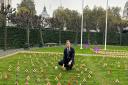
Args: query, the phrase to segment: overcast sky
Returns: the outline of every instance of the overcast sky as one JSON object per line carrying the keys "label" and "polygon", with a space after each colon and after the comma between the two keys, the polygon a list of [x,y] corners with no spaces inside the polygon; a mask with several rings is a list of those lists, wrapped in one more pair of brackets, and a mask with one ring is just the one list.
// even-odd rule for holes
{"label": "overcast sky", "polygon": [[[34,0],[36,6],[36,10],[38,15],[41,14],[42,11],[44,6],[45,5],[49,14],[50,14],[51,17],[53,12],[53,11],[59,7],[57,6],[60,6],[62,2],[62,6],[65,8],[73,9],[79,11],[77,12],[81,12],[81,8],[83,8],[81,6],[82,0]],[[103,6],[101,7],[106,8],[106,0],[85,0],[84,5],[85,3],[85,7],[87,5],[91,8],[93,8],[95,6]],[[110,7],[115,6],[121,7],[121,16],[126,2],[127,1],[128,1],[128,0],[108,0],[109,1],[109,5]],[[12,0],[12,7],[15,7],[16,9],[17,5],[18,4],[22,1],[20,0]]]}

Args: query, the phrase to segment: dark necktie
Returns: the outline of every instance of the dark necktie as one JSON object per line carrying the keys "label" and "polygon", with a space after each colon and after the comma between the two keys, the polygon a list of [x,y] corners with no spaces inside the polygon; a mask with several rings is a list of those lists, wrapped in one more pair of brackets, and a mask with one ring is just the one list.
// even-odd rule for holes
{"label": "dark necktie", "polygon": [[69,58],[69,51],[70,51],[68,47],[67,50],[67,54]]}

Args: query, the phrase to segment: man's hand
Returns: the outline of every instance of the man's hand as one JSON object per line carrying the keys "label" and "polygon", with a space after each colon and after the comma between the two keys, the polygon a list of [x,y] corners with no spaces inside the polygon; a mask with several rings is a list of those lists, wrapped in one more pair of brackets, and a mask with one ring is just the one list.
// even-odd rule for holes
{"label": "man's hand", "polygon": [[63,69],[64,67],[64,63],[62,67]]}
{"label": "man's hand", "polygon": [[72,60],[67,64],[70,66],[72,62]]}
{"label": "man's hand", "polygon": [[65,70],[64,64],[63,63],[62,69]]}

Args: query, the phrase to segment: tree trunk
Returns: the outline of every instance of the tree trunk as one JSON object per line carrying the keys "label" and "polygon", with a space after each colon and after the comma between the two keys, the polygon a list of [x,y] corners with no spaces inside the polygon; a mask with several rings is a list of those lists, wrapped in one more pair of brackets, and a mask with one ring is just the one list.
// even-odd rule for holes
{"label": "tree trunk", "polygon": [[8,50],[7,49],[7,27],[4,27],[4,51]]}
{"label": "tree trunk", "polygon": [[61,45],[61,30],[59,30],[59,45]]}
{"label": "tree trunk", "polygon": [[44,45],[43,34],[41,28],[39,29],[41,42],[42,46]]}
{"label": "tree trunk", "polygon": [[30,37],[29,38],[30,34],[30,31],[29,26],[26,31],[27,31],[27,37],[26,35],[27,39],[27,48],[31,47],[30,46],[30,41],[29,43]]}
{"label": "tree trunk", "polygon": [[122,33],[120,31],[120,45],[122,45]]}
{"label": "tree trunk", "polygon": [[90,46],[90,32],[88,30],[88,43]]}
{"label": "tree trunk", "polygon": [[105,43],[105,33],[103,31],[103,46]]}
{"label": "tree trunk", "polygon": [[78,43],[78,31],[76,31],[75,42],[76,46]]}

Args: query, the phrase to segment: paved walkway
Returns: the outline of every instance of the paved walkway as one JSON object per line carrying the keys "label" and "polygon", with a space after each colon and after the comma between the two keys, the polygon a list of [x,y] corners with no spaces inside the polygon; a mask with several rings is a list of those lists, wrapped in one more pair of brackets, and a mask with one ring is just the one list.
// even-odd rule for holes
{"label": "paved walkway", "polygon": [[23,49],[11,49],[6,51],[0,50],[0,57],[1,57],[11,54],[21,51],[25,50]]}

